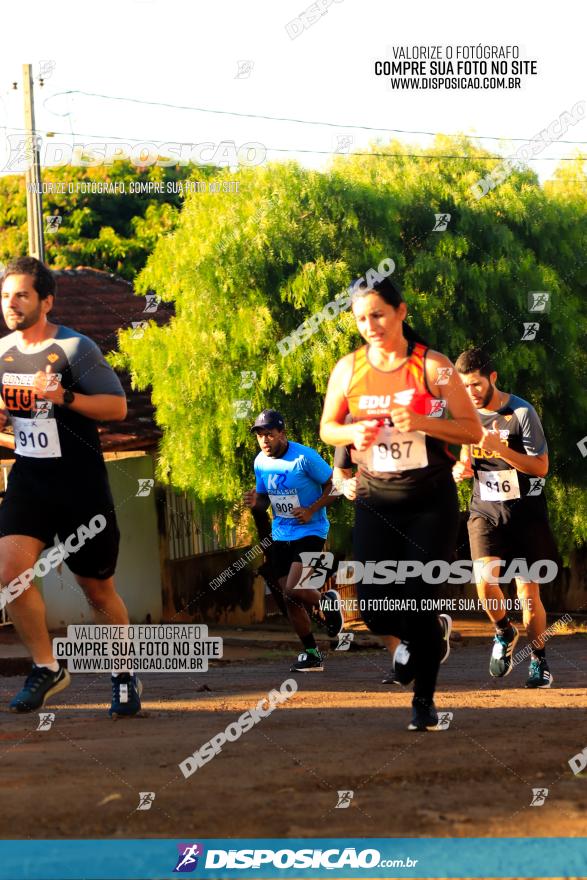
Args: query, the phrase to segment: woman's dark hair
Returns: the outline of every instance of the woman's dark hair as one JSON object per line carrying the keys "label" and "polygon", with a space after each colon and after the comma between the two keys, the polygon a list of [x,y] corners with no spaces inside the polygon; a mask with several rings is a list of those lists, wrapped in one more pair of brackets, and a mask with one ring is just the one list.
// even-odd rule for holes
{"label": "woman's dark hair", "polygon": [[33,279],[33,286],[41,300],[45,299],[50,295],[55,296],[56,286],[55,276],[43,263],[33,257],[28,256],[14,259],[4,268],[1,281],[3,285],[4,280],[11,275],[30,275]]}
{"label": "woman's dark hair", "polygon": [[[359,285],[353,286],[352,303],[357,299],[373,292],[380,296],[386,303],[396,309],[403,302],[405,302],[402,292],[398,285],[388,276],[370,286],[363,280]],[[406,321],[402,321],[402,331],[405,338],[409,342],[419,343],[429,348],[428,342],[421,337]]]}

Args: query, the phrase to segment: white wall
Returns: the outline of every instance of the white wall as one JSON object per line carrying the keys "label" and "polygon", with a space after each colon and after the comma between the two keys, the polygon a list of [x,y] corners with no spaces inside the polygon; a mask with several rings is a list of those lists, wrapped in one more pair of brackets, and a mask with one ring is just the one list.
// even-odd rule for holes
{"label": "white wall", "polygon": [[[107,469],[115,503],[119,528],[121,533],[120,550],[115,578],[118,590],[128,609],[131,622],[141,624],[149,613],[153,624],[161,621],[162,604],[157,527],[154,490],[147,496],[136,497],[140,479],[154,479],[153,467],[154,463],[150,454],[107,461]],[[93,622],[93,615],[65,562],[59,570],[54,570],[42,579],[37,580],[45,598],[49,628],[59,628],[70,624]]]}

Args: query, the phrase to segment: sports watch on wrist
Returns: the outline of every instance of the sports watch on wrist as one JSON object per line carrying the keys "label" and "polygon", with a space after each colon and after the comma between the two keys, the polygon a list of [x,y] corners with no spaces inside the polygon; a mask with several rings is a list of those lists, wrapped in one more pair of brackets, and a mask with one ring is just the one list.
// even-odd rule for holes
{"label": "sports watch on wrist", "polygon": [[64,389],[63,398],[63,405],[68,406],[73,402],[75,398],[75,394],[69,389]]}

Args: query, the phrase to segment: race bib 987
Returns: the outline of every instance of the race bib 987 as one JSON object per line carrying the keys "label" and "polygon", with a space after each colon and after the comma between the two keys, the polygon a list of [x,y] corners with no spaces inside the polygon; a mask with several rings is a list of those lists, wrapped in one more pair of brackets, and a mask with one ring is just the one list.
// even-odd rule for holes
{"label": "race bib 987", "polygon": [[423,432],[417,431],[402,433],[389,426],[384,426],[379,429],[375,442],[371,448],[371,462],[370,469],[374,472],[396,472],[425,467],[428,463],[425,435]]}

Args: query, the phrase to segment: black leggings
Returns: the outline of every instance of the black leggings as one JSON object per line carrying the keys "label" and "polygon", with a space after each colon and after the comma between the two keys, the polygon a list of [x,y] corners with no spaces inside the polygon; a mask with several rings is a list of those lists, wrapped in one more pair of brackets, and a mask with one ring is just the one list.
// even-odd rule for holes
{"label": "black leggings", "polygon": [[[408,560],[425,564],[434,560],[451,562],[455,551],[459,521],[458,496],[451,472],[431,481],[429,491],[412,496],[370,489],[358,494],[353,538],[355,559],[360,562],[391,560]],[[442,631],[436,611],[376,610],[376,601],[387,598],[395,600],[412,599],[419,603],[422,599],[438,597],[443,584],[426,584],[421,577],[411,577],[403,584],[356,584],[363,621],[375,635],[394,635],[408,642],[415,673],[414,697],[428,703],[433,697],[442,651]]]}

